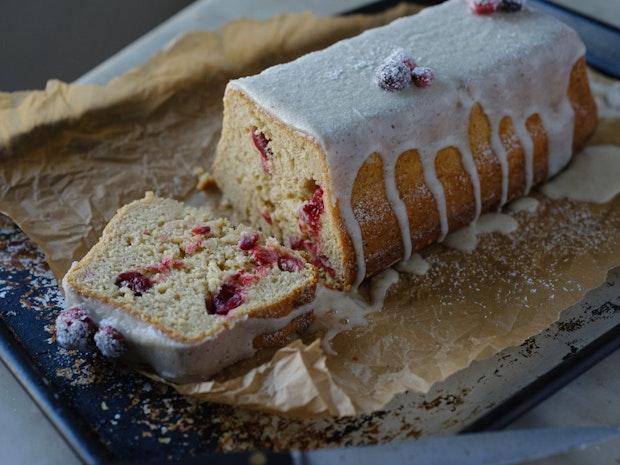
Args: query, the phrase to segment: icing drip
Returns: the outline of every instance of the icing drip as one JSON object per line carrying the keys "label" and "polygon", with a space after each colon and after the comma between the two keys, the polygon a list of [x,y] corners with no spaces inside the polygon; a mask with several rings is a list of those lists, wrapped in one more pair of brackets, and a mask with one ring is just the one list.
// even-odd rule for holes
{"label": "icing drip", "polygon": [[512,202],[508,205],[508,209],[512,212],[520,212],[535,213],[537,210],[539,205],[539,201],[532,197],[522,197]]}
{"label": "icing drip", "polygon": [[391,158],[389,164],[385,163],[384,175],[388,200],[396,216],[402,235],[402,243],[404,248],[403,259],[406,260],[411,257],[412,249],[412,242],[410,232],[409,221],[406,206],[398,194],[398,191],[396,185],[396,177],[395,168],[396,158]]}
{"label": "icing drip", "polygon": [[331,344],[332,339],[341,332],[367,324],[366,316],[371,313],[382,310],[388,289],[399,280],[399,274],[392,269],[388,269],[383,272],[371,278],[370,303],[355,291],[345,293],[320,286],[318,286],[315,300],[305,306],[308,310],[313,309],[315,317],[315,330],[320,328],[325,331],[322,341],[322,347],[328,353],[334,355],[336,354]]}
{"label": "icing drip", "polygon": [[501,117],[496,117],[491,120],[491,135],[492,139],[491,142],[500,163],[502,174],[502,184],[501,201],[498,210],[508,201],[509,175],[508,154],[500,138],[500,125]]}
{"label": "icing drip", "polygon": [[605,203],[614,198],[620,191],[620,147],[612,145],[589,146],[585,151],[576,156],[568,169],[542,187],[542,192],[547,196],[554,199],[567,198],[574,200],[598,203]]}
{"label": "icing drip", "polygon": [[430,264],[419,254],[415,254],[408,260],[399,262],[394,267],[397,271],[401,272],[414,274],[419,275],[425,275],[430,268]]}
{"label": "icing drip", "polygon": [[515,231],[518,227],[517,221],[509,215],[498,213],[490,213],[481,216],[478,220],[473,222],[469,225],[449,235],[443,243],[447,246],[465,253],[472,253],[476,248],[479,241],[478,236],[482,234],[486,234],[495,232],[507,235]]}
{"label": "icing drip", "polygon": [[[509,176],[506,152],[499,136],[499,121],[510,116],[517,137],[524,151],[526,170],[526,192],[530,191],[534,180],[533,141],[526,127],[526,120],[534,114],[540,115],[549,143],[549,175],[554,175],[567,164],[572,152],[574,114],[566,93],[573,65],[585,52],[584,46],[575,32],[557,20],[528,8],[516,13],[497,13],[489,17],[471,14],[464,0],[448,0],[442,4],[335,44],[322,51],[308,54],[290,63],[269,68],[259,75],[232,81],[230,85],[239,89],[274,116],[319,144],[326,154],[331,184],[331,202],[338,207],[355,249],[357,268],[357,286],[365,276],[365,261],[361,230],[351,206],[353,186],[359,169],[371,154],[379,153],[383,159],[386,195],[400,226],[405,261],[411,256],[412,248],[407,211],[396,186],[394,168],[401,153],[416,148],[420,154],[427,186],[435,198],[441,226],[441,240],[448,232],[446,197],[435,170],[436,153],[451,146],[460,151],[462,163],[472,182],[477,217],[481,211],[481,189],[478,171],[469,146],[468,129],[472,107],[479,102],[492,127],[491,148],[499,161],[502,174],[501,204],[507,201]],[[373,71],[398,46],[410,51],[416,61],[434,69],[436,76],[432,86],[423,89],[411,86],[398,92],[386,92],[373,83]],[[325,69],[338,71],[338,79],[325,79]]]}
{"label": "icing drip", "polygon": [[[449,228],[447,214],[447,204],[444,191],[443,186],[437,177],[435,165],[435,158],[427,157],[423,156],[422,159],[425,182],[435,199],[440,219],[440,231],[441,231],[439,240],[442,241],[447,236]],[[407,259],[407,256],[402,258]]]}

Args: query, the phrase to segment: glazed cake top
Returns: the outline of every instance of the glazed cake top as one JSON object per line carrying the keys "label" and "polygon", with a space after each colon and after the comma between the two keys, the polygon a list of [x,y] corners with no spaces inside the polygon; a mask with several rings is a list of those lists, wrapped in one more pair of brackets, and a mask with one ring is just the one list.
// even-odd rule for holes
{"label": "glazed cake top", "polygon": [[[498,76],[512,74],[507,72],[516,63],[527,64],[537,52],[551,48],[561,61],[567,50],[572,57],[576,46],[583,55],[583,47],[574,31],[552,17],[526,8],[518,13],[498,13],[488,16],[473,15],[464,0],[450,0],[438,6],[426,9],[415,15],[398,19],[388,25],[367,31],[353,38],[341,41],[323,50],[305,55],[289,63],[274,66],[257,75],[232,81],[232,85],[241,89],[261,106],[288,124],[316,139],[327,152],[338,151],[339,141],[366,138],[380,122],[395,115],[398,126],[382,137],[388,147],[406,142],[402,128],[421,114],[438,124],[437,104],[441,95],[458,88],[464,99],[476,92],[470,83],[480,83],[485,93],[501,101],[506,87],[494,83]],[[421,89],[412,86],[400,92],[386,92],[373,83],[374,69],[398,46],[411,52],[419,65],[434,68],[437,78],[431,88]],[[536,96],[538,87],[551,88],[555,83],[543,81],[550,76],[533,73],[522,78],[532,83],[531,92],[524,96],[528,101]],[[340,156],[351,156],[355,151],[350,145],[346,153],[334,153]],[[367,154],[373,153],[370,147],[364,147]],[[561,42],[562,47],[550,47]],[[489,88],[483,85],[488,80]]]}
{"label": "glazed cake top", "polygon": [[[317,142],[325,151],[330,170],[333,202],[340,201],[341,213],[357,249],[358,268],[364,267],[359,228],[350,209],[350,196],[357,171],[370,154],[377,152],[383,157],[388,197],[401,226],[406,258],[411,253],[407,214],[394,185],[393,169],[400,152],[414,148],[419,150],[425,170],[426,183],[436,198],[444,235],[448,232],[443,188],[434,174],[434,157],[439,150],[452,145],[461,151],[464,167],[471,177],[476,199],[476,213],[480,214],[480,190],[476,166],[468,147],[467,124],[471,108],[477,101],[481,104],[492,125],[494,134],[501,116],[510,116],[526,153],[526,191],[532,184],[531,142],[525,128],[525,120],[534,113],[540,114],[549,140],[549,175],[555,174],[568,162],[572,153],[572,126],[574,118],[567,91],[572,66],[586,51],[575,31],[546,14],[527,8],[515,13],[495,13],[486,17],[472,14],[465,0],[451,0],[414,15],[398,19],[388,25],[367,31],[354,38],[341,41],[321,51],[311,53],[289,63],[272,67],[257,75],[232,81],[230,86],[241,90],[261,108]],[[434,68],[435,80],[430,88],[409,87],[401,91],[389,92],[380,88],[373,80],[375,70],[393,50],[401,47],[411,54],[418,65]],[[493,147],[502,165],[504,181],[503,202],[506,198],[508,179],[505,156],[498,138],[494,136]]]}

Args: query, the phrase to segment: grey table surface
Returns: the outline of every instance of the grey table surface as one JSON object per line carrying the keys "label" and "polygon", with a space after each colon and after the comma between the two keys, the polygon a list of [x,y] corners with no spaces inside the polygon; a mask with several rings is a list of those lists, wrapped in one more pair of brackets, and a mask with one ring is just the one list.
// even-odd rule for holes
{"label": "grey table surface", "polygon": [[[241,17],[265,18],[279,13],[308,10],[327,15],[349,10],[367,2],[363,0],[290,0],[285,3],[280,0],[263,0],[259,3],[248,0],[199,0],[187,8],[182,14],[174,16],[146,35],[84,75],[78,82],[102,83],[141,63],[185,29],[213,29],[228,21]],[[616,352],[516,421],[510,428],[521,428],[551,426],[601,425],[620,424],[620,352]],[[0,365],[0,464],[79,464],[79,460],[5,367]],[[620,464],[620,439],[599,446],[534,463],[549,465]],[[591,0],[584,2],[577,0],[558,0],[558,2],[620,27],[620,0]],[[152,10],[150,17],[169,14],[188,2],[183,0],[151,1],[148,5]],[[16,89],[44,84],[44,78],[38,85],[35,77],[24,81],[8,79],[0,73],[0,83]],[[0,28],[0,62],[6,63],[10,56],[6,48],[6,28]],[[150,23],[142,17],[137,7],[133,12],[140,27],[147,27]],[[54,27],[63,29],[62,18],[75,17],[61,14]],[[130,21],[125,10],[121,15],[125,21]],[[125,31],[125,37],[131,38],[131,31]],[[4,1],[1,10],[9,11]],[[145,8],[146,2],[134,2]],[[27,14],[28,9],[21,8],[20,13]],[[109,22],[115,17],[106,16]],[[69,80],[73,77],[59,76]]]}

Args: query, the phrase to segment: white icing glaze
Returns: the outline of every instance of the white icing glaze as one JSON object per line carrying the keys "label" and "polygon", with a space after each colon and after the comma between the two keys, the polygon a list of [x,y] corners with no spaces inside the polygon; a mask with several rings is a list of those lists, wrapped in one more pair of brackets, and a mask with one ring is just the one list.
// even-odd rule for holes
{"label": "white icing glaze", "polygon": [[508,209],[512,212],[521,212],[534,213],[538,210],[539,202],[536,198],[526,196],[518,199],[512,202],[508,205]]}
{"label": "white icing glaze", "polygon": [[542,187],[542,192],[547,196],[554,199],[567,198],[574,200],[598,203],[604,203],[614,198],[620,191],[620,147],[612,145],[590,146],[575,157],[568,169]]}
{"label": "white icing glaze", "polygon": [[374,312],[382,310],[388,289],[400,279],[398,273],[392,269],[388,269],[371,278],[370,302],[366,301],[357,291],[347,292],[342,292],[320,286],[318,287],[315,300],[306,306],[314,310],[315,320],[314,329],[322,329],[325,333],[322,340],[322,348],[329,354],[336,354],[330,342],[338,333],[368,324],[366,316]]}
{"label": "white icing glaze", "polygon": [[245,318],[236,321],[232,327],[221,331],[214,335],[196,343],[185,343],[174,340],[144,320],[134,317],[123,310],[95,299],[84,297],[78,293],[63,279],[62,285],[64,290],[66,307],[79,306],[98,324],[107,324],[113,326],[123,334],[128,345],[126,357],[128,361],[142,365],[147,365],[164,378],[179,383],[208,379],[225,367],[239,360],[252,356],[257,351],[253,346],[253,339],[259,335],[272,332],[284,327],[293,319],[311,310],[308,304],[298,307],[282,318]]}
{"label": "white icing glaze", "polygon": [[477,247],[479,240],[478,236],[482,234],[486,234],[495,232],[507,235],[513,232],[518,228],[518,224],[516,220],[510,216],[500,213],[490,213],[481,216],[469,225],[453,233],[449,234],[444,242],[445,245],[465,253],[472,253]]}
{"label": "white icing glaze", "polygon": [[419,254],[414,254],[408,260],[402,261],[397,263],[394,267],[397,271],[406,273],[410,273],[418,275],[425,275],[430,268],[430,264]]}
{"label": "white icing glaze", "polygon": [[[488,16],[478,16],[471,13],[464,0],[450,0],[413,16],[399,19],[387,26],[365,32],[354,38],[342,41],[322,51],[308,54],[290,63],[269,68],[259,75],[232,81],[230,85],[242,91],[266,111],[318,143],[325,152],[330,169],[332,202],[338,206],[356,252],[358,285],[365,275],[365,262],[360,228],[351,207],[352,188],[359,169],[371,154],[378,152],[384,161],[387,196],[401,229],[405,260],[409,258],[412,250],[408,217],[394,180],[394,168],[399,155],[406,150],[415,148],[420,152],[426,184],[435,197],[440,217],[442,238],[448,233],[448,224],[445,194],[435,172],[435,155],[442,149],[452,146],[461,151],[463,166],[472,179],[476,204],[476,215],[480,214],[481,204],[478,174],[469,146],[468,125],[470,112],[476,101],[481,104],[493,127],[492,146],[502,168],[502,203],[507,199],[508,177],[505,151],[497,134],[500,118],[509,116],[525,152],[526,166],[526,191],[530,190],[533,180],[533,143],[525,125],[526,119],[536,112],[540,115],[549,140],[549,175],[555,175],[571,159],[574,115],[566,93],[573,64],[584,54],[584,46],[574,31],[553,18],[526,8],[517,13],[498,13]],[[400,92],[386,92],[373,83],[373,70],[398,46],[411,51],[417,63],[435,69],[436,78],[431,88],[421,89],[412,86]]]}

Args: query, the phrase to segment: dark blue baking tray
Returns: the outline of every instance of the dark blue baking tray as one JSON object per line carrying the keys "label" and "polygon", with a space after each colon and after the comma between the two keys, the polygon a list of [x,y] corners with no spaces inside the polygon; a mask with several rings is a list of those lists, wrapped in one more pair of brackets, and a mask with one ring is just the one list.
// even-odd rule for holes
{"label": "dark blue baking tray", "polygon": [[[175,462],[179,463],[248,464],[252,453],[218,454],[218,439],[224,432],[220,423],[209,421],[214,417],[222,417],[230,407],[205,403],[197,404],[177,394],[171,389],[154,383],[122,366],[114,366],[91,354],[80,354],[78,358],[59,349],[48,341],[50,334],[45,330],[59,310],[53,296],[58,295],[56,285],[42,264],[43,257],[33,244],[16,228],[9,228],[0,233],[0,254],[10,258],[6,267],[0,270],[3,297],[0,309],[0,356],[2,360],[81,459],[87,463],[148,463]],[[504,427],[595,364],[620,346],[620,324],[566,359],[550,371],[467,427],[468,432],[498,429]],[[620,32],[605,24],[576,14],[547,2],[531,0],[578,29],[588,46],[588,60],[591,65],[612,76],[620,77]],[[371,415],[360,419],[350,420],[341,433],[326,436],[325,444],[342,444],[342,434],[349,434],[372,419]],[[289,453],[269,453],[269,445],[261,444],[269,463],[275,465],[293,463]],[[355,13],[376,12],[393,5],[397,1],[382,1],[357,9]],[[166,441],[162,442],[159,434],[148,435],[150,428],[166,428]],[[79,377],[63,377],[63,373],[77,372],[83,376],[83,386]],[[41,311],[41,302],[45,302],[46,311]],[[619,308],[606,309],[617,314]],[[417,2],[429,4],[438,2]]]}

